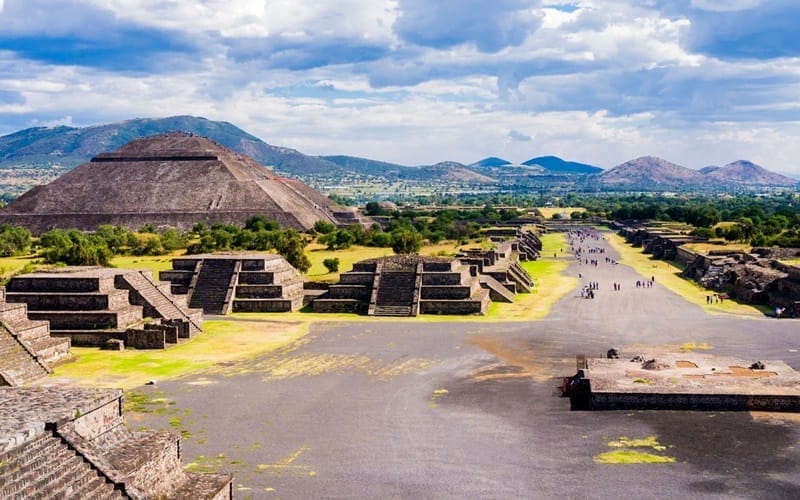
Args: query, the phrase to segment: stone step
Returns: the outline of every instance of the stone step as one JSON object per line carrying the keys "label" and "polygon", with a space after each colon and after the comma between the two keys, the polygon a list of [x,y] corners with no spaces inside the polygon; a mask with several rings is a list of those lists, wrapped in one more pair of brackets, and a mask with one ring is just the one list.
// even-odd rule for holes
{"label": "stone step", "polygon": [[3,467],[0,477],[0,498],[29,498],[36,492],[33,485],[51,470],[56,469],[59,463],[67,460],[70,456],[75,457],[75,453],[61,443],[60,439],[46,434],[36,439],[35,446],[27,448],[26,452],[18,456],[17,460],[11,461]]}
{"label": "stone step", "polygon": [[376,305],[373,311],[373,316],[388,316],[401,317],[410,316],[412,308],[409,306],[396,306]]}
{"label": "stone step", "polygon": [[104,310],[125,307],[129,305],[128,290],[116,290],[105,292],[11,292],[7,293],[7,301],[18,303],[26,303],[28,307],[28,312],[46,310]]}
{"label": "stone step", "polygon": [[[181,500],[190,498],[201,500],[208,500],[220,498],[228,498],[232,497],[232,476],[227,474],[195,473],[185,472],[186,479],[182,485],[166,496],[167,500]],[[223,493],[227,490],[227,494]]]}
{"label": "stone step", "polygon": [[64,446],[68,452],[61,454],[63,458],[53,462],[49,468],[42,468],[42,474],[37,481],[33,483],[32,488],[34,492],[49,492],[66,483],[74,481],[80,472],[85,472],[86,467],[91,469],[89,465],[79,456],[75,452]]}
{"label": "stone step", "polygon": [[23,340],[30,341],[39,338],[45,338],[49,337],[49,322],[40,320],[28,320],[26,316],[26,321],[6,322],[2,323],[19,338]]}
{"label": "stone step", "polygon": [[141,306],[134,306],[130,306],[113,311],[109,310],[103,311],[60,310],[56,311],[32,311],[28,314],[33,319],[49,321],[51,330],[67,330],[90,329],[98,330],[123,328],[141,322],[143,318]]}
{"label": "stone step", "polygon": [[[183,472],[178,455],[179,438],[169,433],[150,431],[133,432],[130,438],[113,447],[102,450],[104,457],[115,472],[125,479],[126,484],[142,491],[146,491],[156,497],[160,496],[168,490],[170,485],[181,484],[184,480]],[[157,476],[153,467],[156,463],[158,465]]]}
{"label": "stone step", "polygon": [[28,320],[27,312],[27,308],[26,304],[22,303],[0,302],[0,322],[7,323],[5,322],[12,323]]}
{"label": "stone step", "polygon": [[72,492],[59,496],[53,496],[53,500],[64,498],[81,498],[102,500],[109,499],[117,499],[124,498],[123,494],[115,488],[114,484],[108,481],[92,469],[91,473],[87,473],[72,485]]}
{"label": "stone step", "polygon": [[70,350],[71,344],[70,339],[66,338],[62,338],[50,337],[49,335],[46,337],[41,337],[28,342],[30,346],[41,360],[47,363],[52,364],[71,356]]}
{"label": "stone step", "polygon": [[15,385],[21,385],[43,377],[48,374],[48,370],[36,361],[28,350],[25,349],[15,337],[4,328],[0,328],[0,360],[2,360],[2,368],[6,376],[12,379],[7,381]]}

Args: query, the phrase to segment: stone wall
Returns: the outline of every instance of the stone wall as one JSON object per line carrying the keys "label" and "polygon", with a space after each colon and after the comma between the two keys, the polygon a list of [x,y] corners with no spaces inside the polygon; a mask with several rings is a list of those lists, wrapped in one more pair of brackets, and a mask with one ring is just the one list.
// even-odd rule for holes
{"label": "stone wall", "polygon": [[591,392],[590,409],[595,410],[676,410],[709,411],[776,411],[796,412],[800,411],[800,397],[784,395],[723,395],[701,394],[674,394]]}

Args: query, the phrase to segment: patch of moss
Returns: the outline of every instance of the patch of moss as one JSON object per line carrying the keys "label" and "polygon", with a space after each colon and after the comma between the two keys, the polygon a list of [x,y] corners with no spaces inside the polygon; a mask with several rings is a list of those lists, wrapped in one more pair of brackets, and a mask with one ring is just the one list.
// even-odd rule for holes
{"label": "patch of moss", "polygon": [[600,464],[658,464],[673,463],[677,460],[673,457],[657,455],[652,453],[626,449],[603,452],[593,458],[593,462]]}

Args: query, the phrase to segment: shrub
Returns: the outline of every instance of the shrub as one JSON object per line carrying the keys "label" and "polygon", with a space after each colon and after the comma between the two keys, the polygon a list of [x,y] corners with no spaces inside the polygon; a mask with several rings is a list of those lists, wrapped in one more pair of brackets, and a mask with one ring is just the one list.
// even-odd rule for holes
{"label": "shrub", "polygon": [[339,259],[334,257],[335,258],[327,258],[323,260],[323,264],[329,273],[338,272],[340,263]]}

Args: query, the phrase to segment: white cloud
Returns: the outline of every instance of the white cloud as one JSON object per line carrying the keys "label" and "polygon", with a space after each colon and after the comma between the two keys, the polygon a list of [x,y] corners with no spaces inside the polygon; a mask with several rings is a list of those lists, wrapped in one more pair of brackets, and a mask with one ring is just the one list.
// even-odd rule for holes
{"label": "white cloud", "polygon": [[760,6],[765,3],[765,0],[692,0],[691,3],[692,7],[713,12],[728,12],[746,10],[752,9]]}
{"label": "white cloud", "polygon": [[[422,46],[393,32],[402,5],[390,0],[347,0],[343,2],[210,0],[204,2],[140,0],[55,1],[51,14],[19,0],[14,9],[0,1],[0,6],[20,17],[0,19],[0,27],[11,27],[30,44],[53,25],[50,15],[65,15],[65,23],[52,27],[63,37],[101,15],[126,29],[157,30],[168,42],[173,35],[204,51],[176,55],[176,64],[131,71],[71,64],[25,54],[23,50],[0,50],[0,134],[33,124],[70,122],[81,126],[138,117],[190,114],[229,121],[273,144],[293,147],[310,154],[350,154],[406,164],[428,164],[447,159],[469,163],[487,156],[500,156],[516,162],[547,153],[608,168],[636,156],[654,154],[693,168],[743,157],[777,170],[799,173],[800,133],[800,58],[730,60],[695,51],[686,43],[700,9],[745,10],[753,1],[695,2],[693,11],[687,2],[600,0],[583,0],[572,12],[509,0],[493,4],[492,22],[499,26],[508,20],[505,9],[524,12],[535,30],[509,38],[493,38],[482,47],[473,38],[482,36],[480,30]],[[7,49],[17,41],[4,29],[7,39]],[[424,18],[433,25],[450,19]],[[252,49],[252,53],[236,53],[240,47]],[[363,46],[373,51],[363,58]]]}

